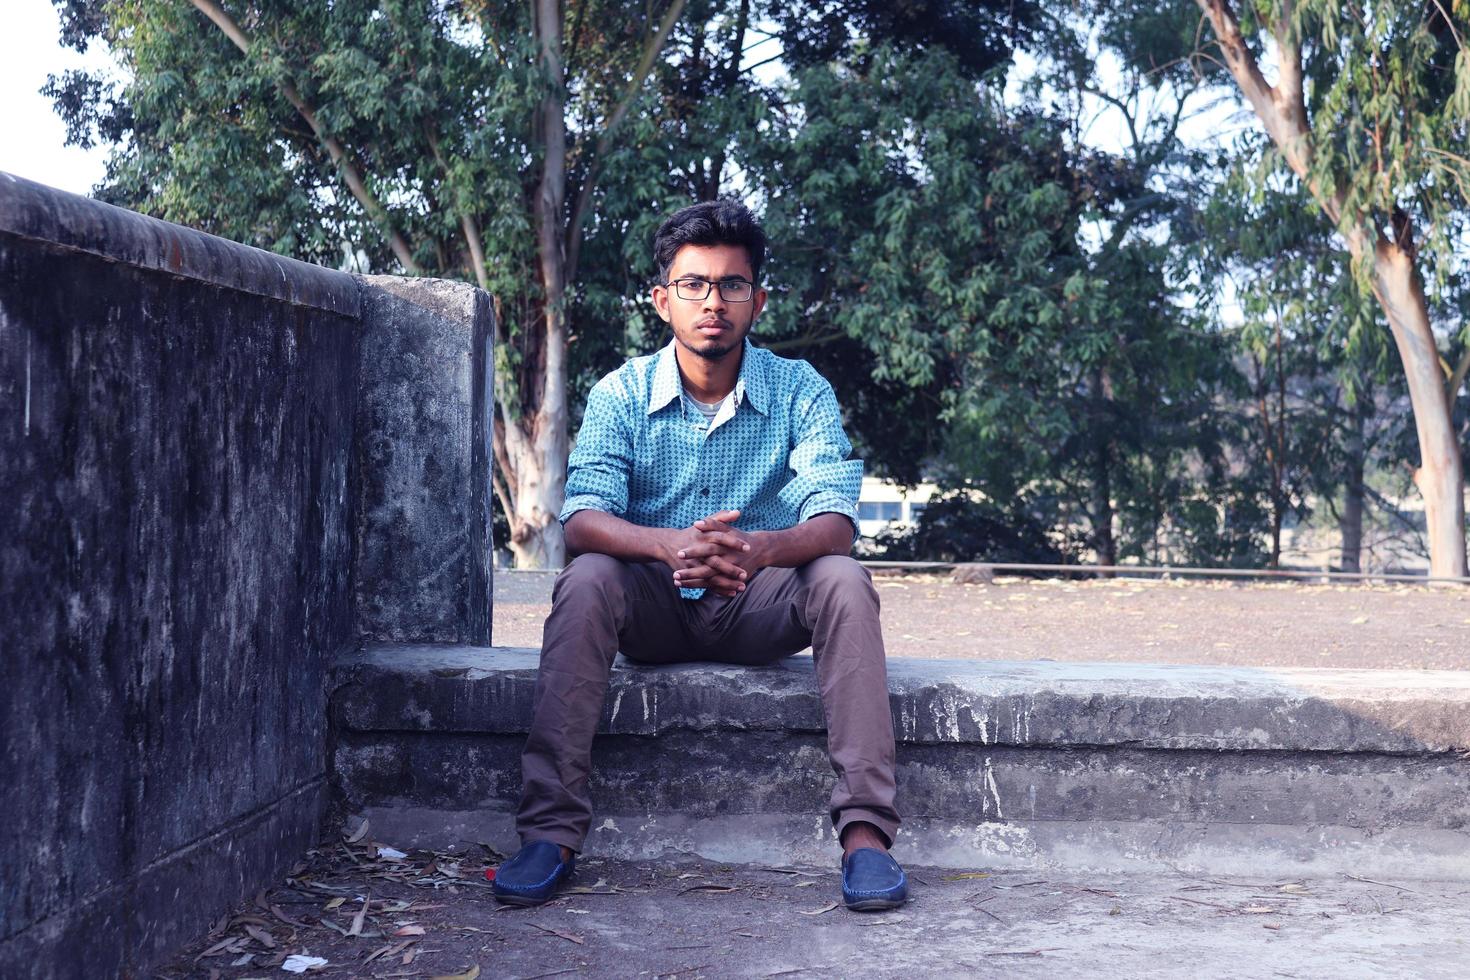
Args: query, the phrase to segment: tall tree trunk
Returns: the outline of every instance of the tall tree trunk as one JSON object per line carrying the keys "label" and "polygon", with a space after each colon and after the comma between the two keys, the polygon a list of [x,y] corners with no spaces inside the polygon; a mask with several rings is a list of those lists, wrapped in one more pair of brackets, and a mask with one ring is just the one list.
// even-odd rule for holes
{"label": "tall tree trunk", "polygon": [[563,60],[563,12],[560,0],[533,0],[534,32],[546,89],[537,110],[536,129],[541,151],[541,169],[534,204],[539,273],[543,295],[543,333],[526,351],[522,385],[529,381],[533,388],[521,402],[536,409],[520,418],[511,417],[504,403],[495,430],[495,452],[505,478],[495,489],[511,525],[510,547],[520,568],[557,568],[565,563],[565,546],[558,514],[564,502],[569,448],[567,291],[576,274],[585,219],[602,164],[643,83],[647,78],[688,0],[672,0],[653,34],[645,39],[639,61],[598,139],[569,216],[567,206],[568,137],[565,116],[566,81]]}
{"label": "tall tree trunk", "polygon": [[[1093,540],[1098,565],[1113,566],[1117,561],[1117,551],[1113,528],[1114,512],[1111,497],[1111,447],[1107,438],[1100,438],[1095,441],[1093,451],[1093,504],[1092,508]],[[1112,395],[1112,384],[1106,368],[1100,367],[1093,372],[1093,424],[1100,433],[1108,432],[1109,415],[1107,407]]]}
{"label": "tall tree trunk", "polygon": [[1373,249],[1374,291],[1386,313],[1407,379],[1421,459],[1412,477],[1424,500],[1431,576],[1463,576],[1467,575],[1462,459],[1452,423],[1452,393],[1446,394],[1444,375],[1428,316],[1426,298],[1412,256],[1397,244],[1380,238]]}
{"label": "tall tree trunk", "polygon": [[506,456],[511,477],[513,512],[507,515],[512,527],[510,547],[520,568],[559,568],[565,561],[565,548],[558,516],[564,498],[569,440],[567,399],[566,256],[564,248],[567,136],[565,120],[565,80],[562,59],[562,10],[559,0],[535,0],[535,29],[545,90],[538,108],[537,131],[541,146],[541,171],[534,204],[539,268],[543,297],[543,335],[535,346],[530,378],[540,388],[535,410],[519,419],[505,419]]}
{"label": "tall tree trunk", "polygon": [[1113,527],[1114,513],[1111,498],[1109,459],[1108,449],[1105,443],[1098,446],[1095,453],[1094,500],[1093,510],[1094,542],[1098,564],[1110,566],[1117,564],[1117,550]]}
{"label": "tall tree trunk", "polygon": [[1347,462],[1344,483],[1344,504],[1339,516],[1339,527],[1341,539],[1341,569],[1345,572],[1361,572],[1362,527],[1364,498],[1364,476],[1366,465],[1366,453],[1364,435],[1368,407],[1372,402],[1362,397],[1353,409],[1345,447]]}
{"label": "tall tree trunk", "polygon": [[1306,115],[1301,44],[1290,16],[1269,25],[1280,57],[1276,85],[1269,84],[1240,32],[1238,21],[1229,0],[1196,0],[1217,36],[1226,65],[1278,150],[1334,224],[1343,229],[1350,253],[1356,262],[1372,262],[1374,292],[1390,325],[1409,388],[1421,458],[1413,476],[1425,505],[1431,576],[1461,577],[1467,574],[1463,473],[1452,421],[1453,393],[1446,394],[1444,374],[1429,321],[1426,296],[1413,256],[1412,231],[1406,223],[1389,238],[1366,213],[1355,212],[1344,188],[1324,183],[1313,167],[1313,134]]}

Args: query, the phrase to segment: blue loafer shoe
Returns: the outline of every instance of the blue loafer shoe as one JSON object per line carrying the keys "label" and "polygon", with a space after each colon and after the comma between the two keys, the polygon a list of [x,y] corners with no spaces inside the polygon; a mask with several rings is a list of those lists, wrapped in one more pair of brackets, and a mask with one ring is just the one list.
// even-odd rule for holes
{"label": "blue loafer shoe", "polygon": [[883,910],[897,908],[907,900],[907,879],[902,869],[888,853],[874,848],[860,848],[845,857],[842,864],[842,894],[847,908],[859,911]]}
{"label": "blue loafer shoe", "polygon": [[515,855],[497,869],[493,886],[494,895],[503,903],[524,906],[540,905],[552,898],[561,883],[571,876],[575,868],[575,854],[563,862],[560,845],[547,841],[534,841],[527,844]]}

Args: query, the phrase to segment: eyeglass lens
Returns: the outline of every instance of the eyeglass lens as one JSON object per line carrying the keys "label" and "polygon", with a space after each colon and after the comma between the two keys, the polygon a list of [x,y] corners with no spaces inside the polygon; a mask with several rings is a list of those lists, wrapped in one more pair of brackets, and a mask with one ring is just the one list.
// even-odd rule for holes
{"label": "eyeglass lens", "polygon": [[[676,292],[681,299],[694,301],[706,299],[714,284],[702,279],[689,278],[675,281]],[[753,288],[752,284],[743,280],[724,280],[717,284],[722,298],[729,302],[742,302],[750,299]]]}

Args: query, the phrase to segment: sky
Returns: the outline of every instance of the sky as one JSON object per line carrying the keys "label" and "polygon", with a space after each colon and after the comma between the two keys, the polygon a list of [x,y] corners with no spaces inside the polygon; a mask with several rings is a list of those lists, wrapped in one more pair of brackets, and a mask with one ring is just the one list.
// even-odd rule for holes
{"label": "sky", "polygon": [[106,150],[100,147],[88,151],[65,145],[65,128],[48,99],[40,94],[49,74],[59,74],[67,69],[104,67],[112,62],[103,48],[94,44],[84,56],[59,44],[59,21],[50,0],[0,0],[0,130],[6,137],[0,141],[0,170],[74,193],[87,194],[104,177]]}

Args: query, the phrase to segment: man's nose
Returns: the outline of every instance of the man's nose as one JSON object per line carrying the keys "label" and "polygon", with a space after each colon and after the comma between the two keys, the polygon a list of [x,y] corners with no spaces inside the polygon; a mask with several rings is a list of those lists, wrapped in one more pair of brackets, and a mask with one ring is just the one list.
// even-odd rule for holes
{"label": "man's nose", "polygon": [[720,288],[717,284],[711,284],[709,292],[702,305],[702,309],[707,312],[723,312],[726,307]]}

